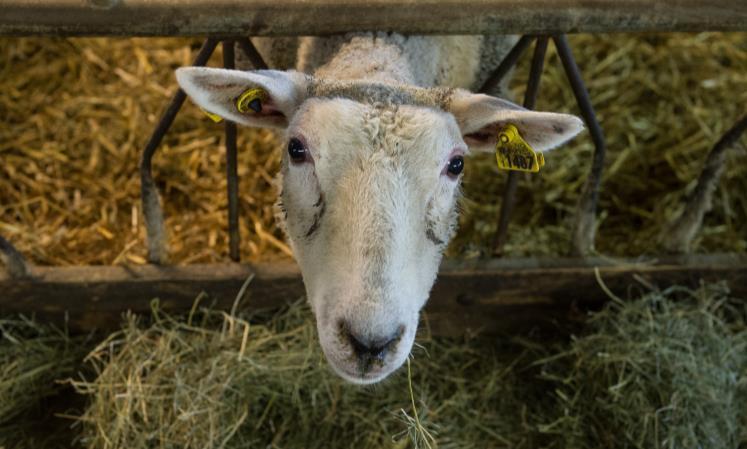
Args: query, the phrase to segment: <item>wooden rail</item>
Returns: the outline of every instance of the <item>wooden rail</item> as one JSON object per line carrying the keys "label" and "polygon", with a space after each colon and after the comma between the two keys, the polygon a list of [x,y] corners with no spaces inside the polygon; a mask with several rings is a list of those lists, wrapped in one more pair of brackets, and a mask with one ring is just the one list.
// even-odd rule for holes
{"label": "wooden rail", "polygon": [[[701,281],[726,281],[736,296],[747,297],[747,255],[703,255],[671,258],[653,263],[643,263],[630,260],[614,261],[607,259],[513,259],[465,262],[447,261],[442,268],[426,309],[429,325],[435,335],[460,335],[469,331],[501,332],[547,325],[583,316],[583,311],[601,307],[609,298],[597,280],[595,269],[607,287],[618,296],[627,298],[657,286],[664,288],[676,283],[697,287]],[[253,277],[242,303],[253,310],[272,308],[304,296],[304,288],[296,265],[288,263],[254,266],[237,264],[174,266],[115,266],[58,268],[34,267],[30,269],[31,279],[17,280],[0,273],[0,314],[18,312],[35,315],[41,319],[60,323],[67,319],[71,329],[115,328],[126,310],[147,313],[152,299],[157,297],[167,311],[187,311],[200,292],[206,292],[220,309],[230,309],[245,279]]]}
{"label": "wooden rail", "polygon": [[203,36],[327,35],[355,31],[375,30],[417,34],[536,34],[585,32],[702,31],[747,31],[747,1],[741,0],[338,0],[43,0],[0,0],[0,35]]}

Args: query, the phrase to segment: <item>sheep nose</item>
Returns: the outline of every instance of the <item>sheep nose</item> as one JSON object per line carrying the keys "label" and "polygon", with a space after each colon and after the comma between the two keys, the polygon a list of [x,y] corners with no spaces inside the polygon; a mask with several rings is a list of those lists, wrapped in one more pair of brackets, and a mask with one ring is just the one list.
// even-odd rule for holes
{"label": "sheep nose", "polygon": [[355,355],[361,361],[383,361],[389,350],[393,349],[401,338],[403,331],[403,327],[400,327],[396,332],[385,337],[373,338],[366,338],[351,331],[349,327],[345,326],[345,335],[348,340]]}

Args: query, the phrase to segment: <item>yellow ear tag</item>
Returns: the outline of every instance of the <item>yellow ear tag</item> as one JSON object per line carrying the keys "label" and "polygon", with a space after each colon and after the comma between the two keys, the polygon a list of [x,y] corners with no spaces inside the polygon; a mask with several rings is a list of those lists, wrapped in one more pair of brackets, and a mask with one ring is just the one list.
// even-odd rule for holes
{"label": "yellow ear tag", "polygon": [[201,109],[203,113],[209,117],[210,119],[216,123],[219,123],[223,121],[223,118],[220,116],[216,114],[214,114],[206,110],[202,109]]}
{"label": "yellow ear tag", "polygon": [[521,136],[515,125],[508,124],[499,130],[496,147],[496,157],[498,169],[528,172],[537,173],[545,163],[542,152],[535,152],[531,147]]}
{"label": "yellow ear tag", "polygon": [[260,113],[262,110],[262,102],[266,100],[268,96],[267,92],[261,88],[253,88],[242,93],[236,100],[236,104],[237,110],[241,113],[247,113],[251,111],[253,113]]}

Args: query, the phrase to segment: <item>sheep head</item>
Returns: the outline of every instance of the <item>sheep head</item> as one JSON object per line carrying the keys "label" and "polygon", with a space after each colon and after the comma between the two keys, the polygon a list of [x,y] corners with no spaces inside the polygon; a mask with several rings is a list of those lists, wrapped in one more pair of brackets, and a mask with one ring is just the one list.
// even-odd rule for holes
{"label": "sheep head", "polygon": [[[321,80],[293,71],[261,71],[247,72],[207,68],[183,68],[176,71],[180,86],[204,110],[245,126],[282,128],[286,136],[279,185],[278,213],[302,273],[307,294],[315,315],[321,346],[333,370],[352,383],[365,384],[379,382],[402,365],[412,348],[420,314],[435,280],[443,252],[455,231],[460,180],[465,156],[470,152],[494,150],[499,126],[509,122],[517,126],[525,139],[538,151],[549,150],[571,138],[583,128],[580,120],[572,115],[528,111],[504,100],[459,89],[425,88],[354,81]],[[251,108],[237,108],[236,100],[250,89],[261,89],[260,103],[253,103]]]}

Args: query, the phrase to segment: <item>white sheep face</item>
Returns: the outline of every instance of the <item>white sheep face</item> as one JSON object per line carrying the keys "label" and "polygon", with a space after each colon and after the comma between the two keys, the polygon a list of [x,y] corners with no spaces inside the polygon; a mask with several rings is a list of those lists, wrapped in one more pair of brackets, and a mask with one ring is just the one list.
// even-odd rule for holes
{"label": "white sheep face", "polygon": [[[321,345],[331,366],[342,377],[358,385],[379,382],[402,365],[410,352],[417,329],[420,310],[427,301],[444,250],[455,230],[460,176],[455,168],[467,152],[494,148],[497,127],[507,122],[514,123],[537,150],[549,149],[570,138],[582,128],[579,120],[571,115],[530,112],[503,100],[459,90],[455,91],[416,89],[404,86],[345,85],[332,93],[328,84],[319,89],[312,78],[293,72],[264,71],[242,72],[202,68],[187,68],[176,71],[180,85],[203,109],[248,126],[273,126],[285,129],[287,146],[283,158],[278,211],[302,273],[307,292],[315,314]],[[261,87],[269,93],[260,113],[241,114],[236,110],[235,100],[245,89]]]}
{"label": "white sheep face", "polygon": [[460,158],[467,150],[453,116],[444,112],[413,106],[377,107],[345,99],[309,99],[291,119],[287,134],[291,146],[301,143],[309,156],[296,162],[285,151],[282,172],[282,191],[279,204],[285,217],[286,231],[301,269],[309,298],[315,312],[321,344],[331,365],[342,377],[357,383],[376,383],[401,365],[409,353],[417,328],[419,312],[426,301],[435,278],[443,250],[450,239],[456,222],[456,203],[459,177],[446,171],[450,160]]}

